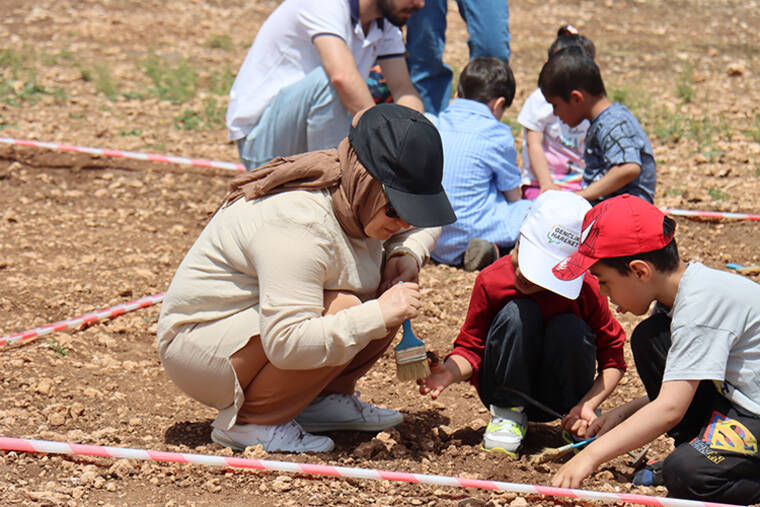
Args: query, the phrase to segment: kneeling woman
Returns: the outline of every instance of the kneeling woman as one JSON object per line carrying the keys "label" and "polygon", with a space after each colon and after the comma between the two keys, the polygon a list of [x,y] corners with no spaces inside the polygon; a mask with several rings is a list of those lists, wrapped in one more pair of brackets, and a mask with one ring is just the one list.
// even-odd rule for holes
{"label": "kneeling woman", "polygon": [[416,316],[421,302],[416,277],[441,231],[436,227],[456,220],[441,184],[442,151],[440,138],[434,126],[418,112],[397,105],[385,104],[368,109],[356,119],[349,135],[337,148],[277,159],[235,180],[222,208],[212,218],[181,263],[166,294],[158,324],[158,353],[169,376],[188,396],[220,410],[211,435],[213,442],[239,450],[259,443],[269,452],[319,452],[332,450],[334,443],[329,437],[313,435],[306,431],[351,430],[379,431],[402,422],[401,412],[381,409],[359,400],[354,385],[386,351],[402,321]]}

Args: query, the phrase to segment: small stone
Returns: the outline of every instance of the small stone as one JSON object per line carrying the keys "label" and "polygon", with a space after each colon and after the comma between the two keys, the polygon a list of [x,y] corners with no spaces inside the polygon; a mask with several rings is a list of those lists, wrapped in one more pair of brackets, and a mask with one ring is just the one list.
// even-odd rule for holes
{"label": "small stone", "polygon": [[291,490],[293,486],[292,482],[292,478],[288,476],[284,476],[280,475],[270,484],[272,489],[277,492],[285,492]]}
{"label": "small stone", "polygon": [[445,425],[441,425],[437,427],[439,437],[443,440],[447,440],[453,435],[454,431],[450,426]]}
{"label": "small stone", "polygon": [[131,461],[126,459],[118,460],[109,468],[108,473],[113,476],[123,479],[128,477],[136,471],[135,467]]}
{"label": "small stone", "polygon": [[264,450],[262,445],[261,444],[254,446],[250,446],[246,448],[243,454],[243,458],[250,459],[259,460],[264,459],[268,457],[268,453]]}
{"label": "small stone", "polygon": [[612,472],[608,470],[603,470],[595,475],[595,478],[601,481],[605,482],[609,482],[613,480],[614,476]]}
{"label": "small stone", "polygon": [[216,484],[214,480],[208,480],[203,484],[203,488],[210,493],[217,493],[221,490],[221,486],[217,484]]}
{"label": "small stone", "polygon": [[746,67],[742,64],[738,62],[735,62],[728,65],[726,72],[729,77],[740,77],[744,76],[747,72]]}
{"label": "small stone", "polygon": [[80,499],[84,496],[85,492],[85,488],[81,487],[74,487],[71,492],[71,496],[75,499]]}
{"label": "small stone", "polygon": [[52,386],[52,381],[46,378],[41,380],[35,388],[36,392],[46,395],[49,394],[50,390]]}
{"label": "small stone", "polygon": [[94,465],[87,465],[84,469],[79,478],[80,483],[85,486],[94,485],[95,479],[99,477],[98,468]]}
{"label": "small stone", "polygon": [[84,412],[84,405],[78,402],[74,402],[71,406],[70,405],[69,412],[72,417],[77,417],[81,416]]}
{"label": "small stone", "polygon": [[52,426],[60,426],[64,424],[66,419],[66,414],[63,412],[58,412],[49,415],[47,419],[48,424]]}
{"label": "small stone", "polygon": [[469,497],[459,501],[457,504],[457,507],[482,507],[486,505],[482,500],[473,497]]}
{"label": "small stone", "polygon": [[522,497],[517,497],[512,501],[509,503],[510,507],[526,507],[529,505],[526,499]]}

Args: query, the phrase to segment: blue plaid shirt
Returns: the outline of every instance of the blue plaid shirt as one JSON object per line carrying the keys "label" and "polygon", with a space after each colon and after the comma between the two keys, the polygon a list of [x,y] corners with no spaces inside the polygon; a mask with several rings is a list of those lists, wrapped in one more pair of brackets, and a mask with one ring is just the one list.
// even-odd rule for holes
{"label": "blue plaid shirt", "polygon": [[436,261],[452,265],[461,263],[465,249],[470,240],[477,237],[488,240],[504,247],[511,246],[516,242],[521,224],[532,202],[523,199],[509,204],[502,192],[521,186],[521,174],[516,162],[516,152],[510,128],[496,119],[485,104],[472,100],[457,98],[440,115],[436,121],[442,139],[444,156],[443,186],[457,216],[457,221],[442,228],[442,234],[431,255]]}
{"label": "blue plaid shirt", "polygon": [[606,174],[614,166],[626,163],[635,163],[641,167],[640,175],[625,186],[611,194],[603,196],[596,202],[618,195],[628,193],[642,198],[653,204],[656,181],[656,166],[652,148],[647,136],[637,119],[623,104],[614,103],[593,119],[587,132],[584,156],[585,166],[583,177],[583,186],[586,187]]}

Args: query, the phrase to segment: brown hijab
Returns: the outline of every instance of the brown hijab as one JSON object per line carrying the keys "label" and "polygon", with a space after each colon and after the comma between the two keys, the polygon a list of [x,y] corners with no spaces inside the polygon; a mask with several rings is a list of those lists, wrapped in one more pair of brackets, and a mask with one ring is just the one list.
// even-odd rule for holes
{"label": "brown hijab", "polygon": [[336,149],[317,151],[286,157],[279,157],[233,180],[230,185],[230,191],[225,200],[224,208],[242,197],[249,200],[286,191],[301,190],[329,189],[332,197],[334,213],[343,230],[348,236],[356,238],[367,238],[363,228],[375,214],[386,206],[388,202],[380,182],[372,177],[360,163],[347,137],[339,145]]}

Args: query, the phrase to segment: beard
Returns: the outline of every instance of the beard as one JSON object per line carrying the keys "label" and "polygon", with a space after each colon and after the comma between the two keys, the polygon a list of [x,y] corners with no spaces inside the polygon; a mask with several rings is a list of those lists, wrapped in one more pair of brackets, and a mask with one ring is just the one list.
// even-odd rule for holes
{"label": "beard", "polygon": [[401,28],[407,23],[409,16],[419,10],[419,8],[414,7],[403,9],[397,8],[395,0],[378,0],[378,7],[383,16],[395,26]]}

